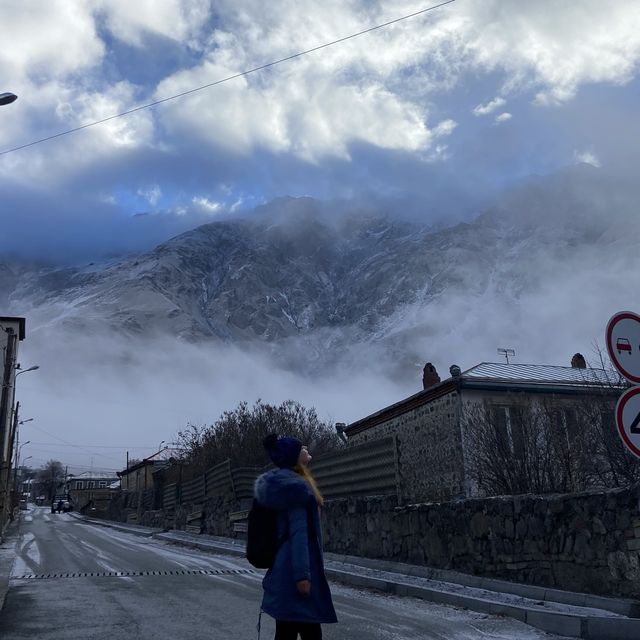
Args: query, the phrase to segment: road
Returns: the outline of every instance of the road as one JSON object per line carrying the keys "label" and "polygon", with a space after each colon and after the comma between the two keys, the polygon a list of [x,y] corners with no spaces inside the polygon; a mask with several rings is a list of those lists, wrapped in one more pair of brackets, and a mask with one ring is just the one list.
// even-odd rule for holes
{"label": "road", "polygon": [[[86,523],[68,514],[50,514],[49,509],[36,507],[23,516],[16,560],[5,606],[0,615],[0,639],[5,640],[174,640],[179,637],[194,640],[226,640],[257,638],[256,626],[261,596],[261,574],[242,559],[196,551]],[[325,640],[494,640],[551,640],[555,638],[515,621],[432,604],[415,599],[382,595],[332,583],[332,589],[340,623],[323,627]],[[262,615],[262,640],[273,639],[274,623],[268,616]]]}

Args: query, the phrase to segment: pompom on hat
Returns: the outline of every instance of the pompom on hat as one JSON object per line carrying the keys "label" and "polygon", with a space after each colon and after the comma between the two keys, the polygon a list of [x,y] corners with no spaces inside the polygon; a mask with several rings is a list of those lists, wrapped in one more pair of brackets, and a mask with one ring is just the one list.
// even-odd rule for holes
{"label": "pompom on hat", "polygon": [[302,442],[296,438],[290,437],[280,437],[276,434],[269,434],[263,441],[263,445],[267,451],[273,463],[280,468],[292,468],[297,464],[302,446]]}

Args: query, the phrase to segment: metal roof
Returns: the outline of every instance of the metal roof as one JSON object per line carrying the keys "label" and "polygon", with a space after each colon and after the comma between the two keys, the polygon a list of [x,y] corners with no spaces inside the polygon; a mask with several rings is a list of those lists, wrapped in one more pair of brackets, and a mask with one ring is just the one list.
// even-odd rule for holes
{"label": "metal roof", "polygon": [[522,364],[516,363],[495,363],[483,362],[462,373],[461,379],[471,381],[497,381],[531,383],[541,383],[566,385],[605,386],[624,386],[624,380],[615,372],[594,368],[578,368],[562,366]]}
{"label": "metal roof", "polygon": [[588,393],[595,387],[607,392],[616,393],[629,384],[615,372],[596,368],[587,368],[583,369],[563,366],[545,365],[494,363],[485,362],[472,367],[456,377],[447,378],[443,381],[352,423],[345,428],[346,435],[352,435],[388,420],[454,391],[458,388],[479,389],[490,389],[502,391],[516,390],[521,391],[570,394],[577,393]]}

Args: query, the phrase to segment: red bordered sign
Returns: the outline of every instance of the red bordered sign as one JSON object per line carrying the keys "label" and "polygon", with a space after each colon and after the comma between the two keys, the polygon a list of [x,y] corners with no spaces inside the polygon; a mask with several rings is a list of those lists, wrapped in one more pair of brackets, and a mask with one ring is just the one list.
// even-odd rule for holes
{"label": "red bordered sign", "polygon": [[633,387],[622,394],[617,403],[615,412],[616,422],[619,434],[625,444],[632,453],[640,458],[640,387]]}
{"label": "red bordered sign", "polygon": [[640,383],[640,315],[627,311],[614,314],[607,324],[606,335],[606,346],[612,362],[616,368],[625,378],[634,383]]}

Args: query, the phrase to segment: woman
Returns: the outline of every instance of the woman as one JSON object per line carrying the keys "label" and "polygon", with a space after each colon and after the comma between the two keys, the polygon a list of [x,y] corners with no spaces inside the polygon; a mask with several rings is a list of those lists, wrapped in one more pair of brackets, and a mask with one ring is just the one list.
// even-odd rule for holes
{"label": "woman", "polygon": [[264,439],[264,445],[272,461],[278,468],[261,475],[255,482],[255,497],[262,505],[278,511],[278,534],[281,541],[273,566],[267,571],[263,581],[264,592],[262,610],[276,619],[276,632],[274,640],[296,640],[300,634],[301,640],[318,640],[322,638],[321,623],[335,623],[337,620],[324,570],[319,510],[323,503],[323,498],[307,467],[312,457],[299,439],[272,434]]}

